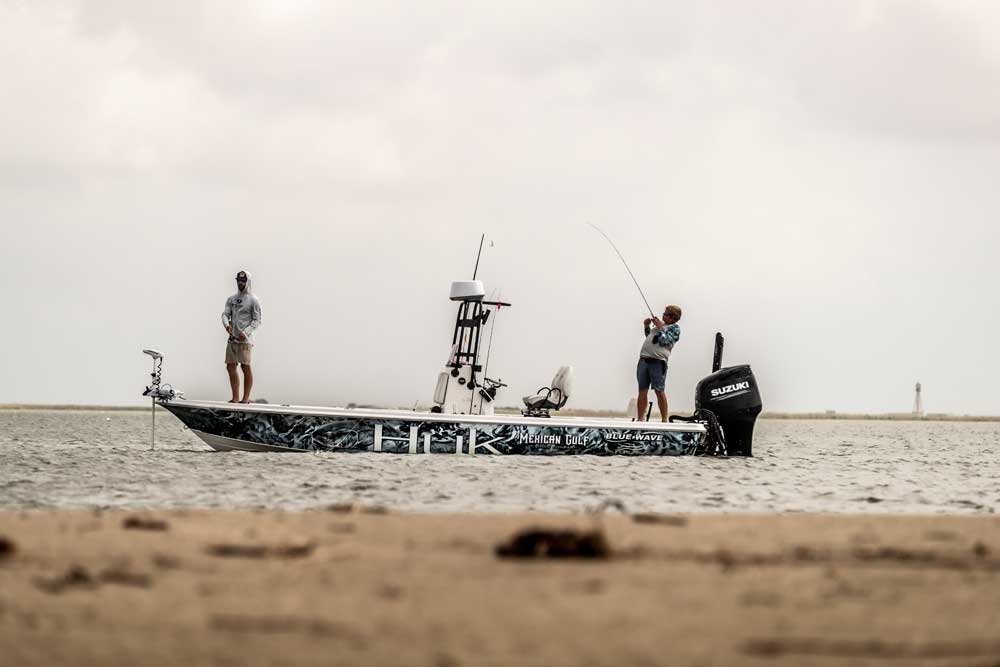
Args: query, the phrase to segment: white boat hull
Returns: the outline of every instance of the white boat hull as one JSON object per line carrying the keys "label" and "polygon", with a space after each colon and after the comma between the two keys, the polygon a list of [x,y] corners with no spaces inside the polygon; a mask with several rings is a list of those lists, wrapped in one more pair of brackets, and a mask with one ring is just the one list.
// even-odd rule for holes
{"label": "white boat hull", "polygon": [[273,452],[304,452],[308,450],[298,449],[281,446],[264,444],[206,433],[195,429],[190,429],[194,434],[213,449],[217,451]]}

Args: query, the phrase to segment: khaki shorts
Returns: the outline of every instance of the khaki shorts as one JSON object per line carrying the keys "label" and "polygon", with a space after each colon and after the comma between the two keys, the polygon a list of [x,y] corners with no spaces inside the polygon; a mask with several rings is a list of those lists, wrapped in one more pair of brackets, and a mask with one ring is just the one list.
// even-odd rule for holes
{"label": "khaki shorts", "polygon": [[251,365],[252,351],[253,345],[248,343],[228,341],[226,349],[225,360],[225,364],[234,364]]}

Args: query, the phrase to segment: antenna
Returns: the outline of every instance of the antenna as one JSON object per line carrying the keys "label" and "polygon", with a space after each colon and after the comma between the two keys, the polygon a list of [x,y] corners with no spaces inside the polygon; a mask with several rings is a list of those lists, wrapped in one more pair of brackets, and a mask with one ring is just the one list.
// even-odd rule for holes
{"label": "antenna", "polygon": [[483,245],[485,238],[485,234],[482,234],[476,261],[473,277],[472,279],[475,280],[478,272],[478,268],[482,251]]}

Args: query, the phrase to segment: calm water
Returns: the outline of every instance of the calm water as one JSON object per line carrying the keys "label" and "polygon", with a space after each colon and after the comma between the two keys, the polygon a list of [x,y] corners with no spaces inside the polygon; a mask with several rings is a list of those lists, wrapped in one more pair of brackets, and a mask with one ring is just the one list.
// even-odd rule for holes
{"label": "calm water", "polygon": [[212,452],[168,414],[157,415],[157,448],[150,452],[148,413],[94,412],[0,411],[0,509],[85,508],[310,508],[353,500],[400,509],[431,511],[571,511],[592,508],[608,498],[622,501],[629,511],[784,511],[962,513],[993,512],[1000,507],[1000,423],[833,421],[758,421],[753,459],[657,458],[422,456],[375,454],[253,454]]}

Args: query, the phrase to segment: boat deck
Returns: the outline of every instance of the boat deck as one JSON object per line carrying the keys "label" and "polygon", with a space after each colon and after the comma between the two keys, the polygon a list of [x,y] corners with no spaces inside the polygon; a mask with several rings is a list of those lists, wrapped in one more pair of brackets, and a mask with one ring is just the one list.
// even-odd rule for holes
{"label": "boat deck", "polygon": [[264,414],[321,416],[382,420],[412,420],[443,423],[520,425],[550,427],[617,429],[651,431],[705,432],[705,426],[695,423],[666,423],[657,421],[637,422],[625,419],[565,416],[554,413],[548,418],[504,414],[482,415],[451,414],[375,408],[352,408],[253,403],[248,404],[180,399],[160,404],[165,407],[171,405],[181,408],[195,408]]}

